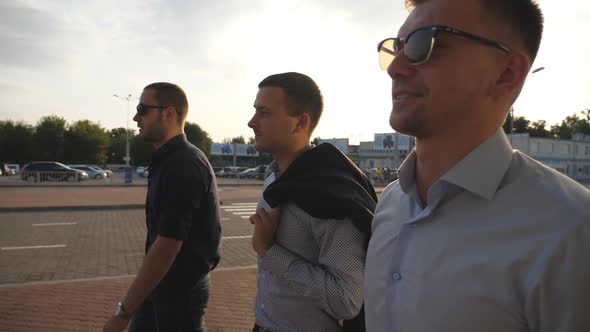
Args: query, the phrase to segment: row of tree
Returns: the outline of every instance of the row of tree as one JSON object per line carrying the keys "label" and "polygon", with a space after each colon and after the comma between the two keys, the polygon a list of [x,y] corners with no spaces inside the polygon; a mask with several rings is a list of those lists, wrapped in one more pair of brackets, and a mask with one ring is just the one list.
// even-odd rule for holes
{"label": "row of tree", "polygon": [[[108,163],[123,164],[126,153],[127,133],[130,144],[131,164],[136,165],[144,165],[149,163],[153,149],[152,145],[147,143],[131,129],[127,132],[125,128],[105,129],[100,124],[87,120],[78,121],[70,124],[61,117],[53,115],[41,118],[35,126],[20,122],[6,121],[0,121],[0,162],[24,164],[33,161],[58,161],[68,164],[93,164],[104,165]],[[188,140],[209,155],[212,141],[208,134],[196,124],[187,122],[185,126],[185,131]]]}
{"label": "row of tree", "polygon": [[511,126],[512,118],[512,111],[508,116],[507,120],[503,126],[504,131],[507,133],[511,133],[511,127],[513,133],[527,133],[532,137],[551,138],[555,138],[567,140],[571,139],[574,134],[579,133],[587,135],[590,135],[590,109],[581,112],[581,115],[575,114],[566,117],[560,124],[556,124],[547,129],[547,125],[545,120],[541,120],[532,122],[523,117],[515,117]]}
{"label": "row of tree", "polygon": [[[0,121],[0,162],[16,163],[23,164],[31,161],[40,160],[60,161],[66,163],[98,164],[103,165],[109,163],[119,164],[124,162],[124,157],[126,153],[126,135],[129,134],[131,161],[132,165],[144,165],[149,163],[154,148],[132,130],[126,132],[126,128],[105,129],[100,124],[85,120],[75,122],[70,124],[62,117],[53,115],[41,118],[35,126],[20,122],[6,121]],[[527,133],[534,137],[540,137],[566,139],[571,139],[573,134],[579,133],[590,135],[590,109],[567,117],[559,124],[555,124],[548,129],[545,120],[531,122],[522,116],[516,118],[512,121],[510,113],[503,127],[506,133]],[[187,122],[185,126],[185,132],[189,141],[209,155],[212,141],[208,134],[196,124]],[[243,136],[223,139],[222,143],[247,143]],[[249,137],[248,144],[254,144],[254,137]]]}

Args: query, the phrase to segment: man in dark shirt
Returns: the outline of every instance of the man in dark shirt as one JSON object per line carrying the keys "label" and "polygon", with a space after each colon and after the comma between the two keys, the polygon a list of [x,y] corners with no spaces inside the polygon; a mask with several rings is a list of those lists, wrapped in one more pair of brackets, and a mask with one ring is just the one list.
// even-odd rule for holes
{"label": "man in dark shirt", "polygon": [[209,272],[219,263],[221,232],[216,180],[212,168],[203,152],[187,141],[183,128],[188,110],[188,102],[184,91],[176,85],[169,83],[153,83],[144,88],[134,119],[137,123],[143,138],[155,146],[149,173],[146,206],[146,223],[147,227],[146,256],[136,277],[123,300],[117,304],[115,314],[104,327],[104,331],[122,331],[131,319],[130,332],[161,331],[205,331],[203,319],[209,296]]}

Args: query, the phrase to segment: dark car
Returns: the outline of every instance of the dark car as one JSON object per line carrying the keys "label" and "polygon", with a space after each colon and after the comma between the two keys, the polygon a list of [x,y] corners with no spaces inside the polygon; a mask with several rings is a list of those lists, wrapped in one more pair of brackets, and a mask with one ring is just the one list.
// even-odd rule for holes
{"label": "dark car", "polygon": [[82,171],[76,170],[58,162],[31,162],[23,167],[21,170],[21,176],[22,180],[30,182],[57,181],[66,181],[77,182],[88,178],[88,174]]}

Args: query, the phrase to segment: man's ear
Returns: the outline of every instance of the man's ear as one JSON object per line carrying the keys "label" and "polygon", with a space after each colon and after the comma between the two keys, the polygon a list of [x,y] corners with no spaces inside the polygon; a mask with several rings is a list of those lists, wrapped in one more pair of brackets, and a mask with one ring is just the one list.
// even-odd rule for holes
{"label": "man's ear", "polygon": [[297,117],[297,121],[294,132],[308,131],[310,129],[311,123],[311,119],[309,115],[310,114],[303,112],[305,113],[303,113]]}
{"label": "man's ear", "polygon": [[167,119],[174,118],[176,113],[176,108],[173,106],[167,106],[165,110],[164,111],[165,114]]}
{"label": "man's ear", "polygon": [[514,101],[520,92],[528,75],[531,65],[528,56],[521,52],[517,52],[508,56],[504,64],[504,67],[491,90],[491,96],[495,99],[500,99],[509,96],[510,100]]}

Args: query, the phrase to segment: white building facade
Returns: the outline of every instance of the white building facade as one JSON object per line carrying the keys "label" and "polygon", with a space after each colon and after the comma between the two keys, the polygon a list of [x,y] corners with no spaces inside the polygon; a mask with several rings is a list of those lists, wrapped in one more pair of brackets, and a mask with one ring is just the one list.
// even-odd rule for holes
{"label": "white building facade", "polygon": [[575,134],[571,140],[565,140],[546,138],[529,137],[529,134],[513,134],[508,136],[512,143],[513,148],[517,149],[548,166],[553,168],[574,179],[580,181],[586,181],[590,180],[590,135]]}

